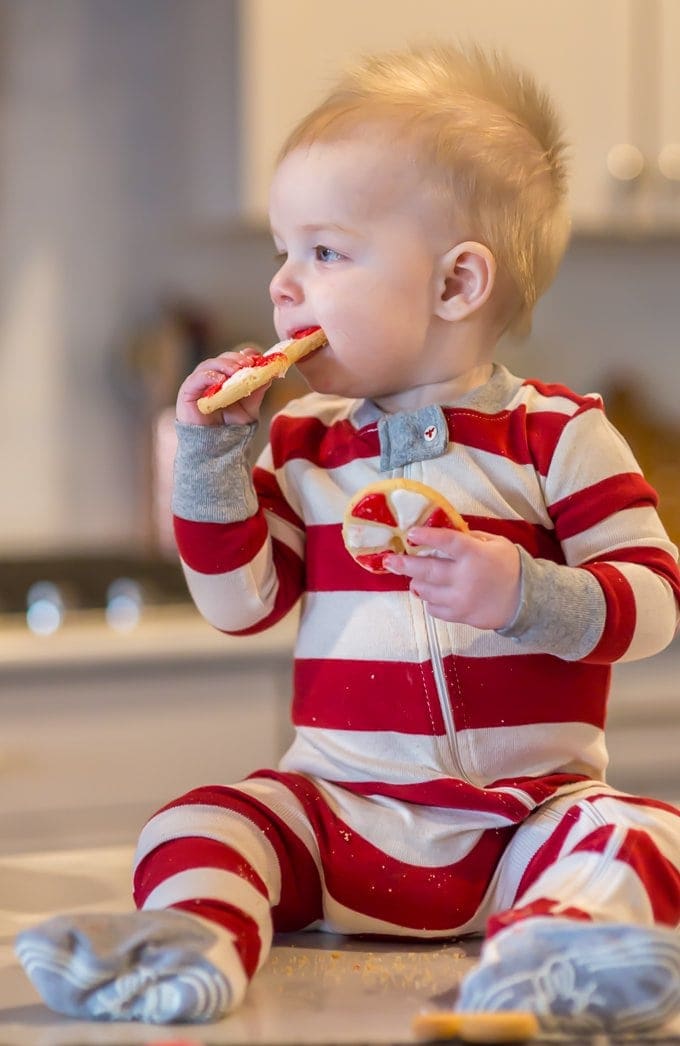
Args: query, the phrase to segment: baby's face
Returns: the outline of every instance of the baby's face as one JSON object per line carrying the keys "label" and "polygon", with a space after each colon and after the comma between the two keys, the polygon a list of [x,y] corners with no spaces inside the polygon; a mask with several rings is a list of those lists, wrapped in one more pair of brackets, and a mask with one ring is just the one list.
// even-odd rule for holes
{"label": "baby's face", "polygon": [[418,174],[392,144],[357,139],[298,148],[284,159],[273,178],[270,201],[271,230],[282,263],[270,286],[276,332],[281,339],[292,336],[299,329],[315,325],[323,326],[330,344],[298,365],[312,389],[353,397],[380,398],[445,379],[452,360],[440,360],[433,347],[440,339],[433,339],[433,307],[438,295],[437,260],[451,245],[451,235],[436,220],[434,205],[418,185]]}

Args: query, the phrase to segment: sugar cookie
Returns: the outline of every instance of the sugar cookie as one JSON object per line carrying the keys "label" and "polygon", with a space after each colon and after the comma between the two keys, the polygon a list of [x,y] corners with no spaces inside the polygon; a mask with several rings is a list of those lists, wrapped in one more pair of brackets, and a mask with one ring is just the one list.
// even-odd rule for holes
{"label": "sugar cookie", "polygon": [[457,1039],[469,1043],[519,1043],[528,1041],[535,1037],[540,1030],[537,1018],[533,1013],[517,1011],[473,1012],[434,1011],[420,1013],[414,1018],[412,1029],[417,1038],[426,1041],[438,1041],[450,1039]]}
{"label": "sugar cookie", "polygon": [[322,346],[328,341],[321,327],[303,329],[292,338],[278,343],[258,357],[249,358],[249,362],[223,381],[209,387],[197,402],[198,409],[206,415],[235,403],[275,378],[284,376],[289,367]]}
{"label": "sugar cookie", "polygon": [[346,548],[359,565],[374,573],[385,573],[384,556],[390,553],[405,553],[413,555],[433,554],[431,549],[411,544],[406,536],[409,529],[414,526],[468,530],[467,524],[449,502],[433,488],[413,480],[398,478],[379,481],[364,488],[353,497],[346,509],[343,521],[343,537]]}

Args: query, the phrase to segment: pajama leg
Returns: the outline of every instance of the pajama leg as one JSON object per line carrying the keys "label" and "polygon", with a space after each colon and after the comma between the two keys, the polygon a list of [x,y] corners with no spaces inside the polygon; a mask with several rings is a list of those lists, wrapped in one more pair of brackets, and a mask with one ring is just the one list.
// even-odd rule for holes
{"label": "pajama leg", "polygon": [[517,887],[514,904],[491,917],[479,967],[466,978],[461,990],[459,1008],[488,1010],[529,1009],[539,1014],[546,1025],[581,1032],[641,1032],[659,1025],[680,1011],[680,813],[667,805],[617,793],[605,786],[590,786],[581,798],[561,796],[536,813],[519,832],[541,832],[542,838]]}
{"label": "pajama leg", "polygon": [[[18,935],[17,953],[26,971],[50,1007],[71,1016],[163,1023],[217,1019],[241,1002],[248,982],[269,954],[273,929],[290,930],[306,927],[321,916],[321,888],[313,840],[290,793],[275,782],[247,781],[240,786],[196,789],[160,812],[145,827],[139,841],[135,874],[135,899],[140,911],[121,915],[84,914],[58,917]],[[295,832],[289,827],[287,818],[297,822]]]}

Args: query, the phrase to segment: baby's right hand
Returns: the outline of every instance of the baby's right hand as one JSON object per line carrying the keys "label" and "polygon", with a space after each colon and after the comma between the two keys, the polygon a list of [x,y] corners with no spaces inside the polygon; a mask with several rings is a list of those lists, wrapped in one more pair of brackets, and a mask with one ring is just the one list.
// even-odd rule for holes
{"label": "baby's right hand", "polygon": [[204,396],[208,388],[229,377],[243,366],[248,364],[249,359],[259,355],[256,349],[246,348],[238,352],[226,352],[215,358],[203,360],[185,380],[180,387],[177,398],[176,413],[177,420],[183,423],[204,426],[214,426],[222,424],[248,424],[258,419],[260,406],[269,385],[259,388],[248,396],[224,409],[205,415],[197,408],[197,400]]}

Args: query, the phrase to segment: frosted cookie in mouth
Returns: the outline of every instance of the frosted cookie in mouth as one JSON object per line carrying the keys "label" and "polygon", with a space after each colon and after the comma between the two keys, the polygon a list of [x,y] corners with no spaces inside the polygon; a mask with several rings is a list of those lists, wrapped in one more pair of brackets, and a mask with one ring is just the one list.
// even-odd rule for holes
{"label": "frosted cookie in mouth", "polygon": [[282,378],[291,366],[326,344],[328,339],[321,327],[312,327],[296,332],[294,337],[277,343],[259,357],[249,357],[248,362],[223,381],[209,387],[197,402],[198,409],[206,415],[227,407],[249,395],[275,378]]}
{"label": "frosted cookie in mouth", "polygon": [[409,479],[395,478],[376,482],[364,488],[355,495],[348,505],[343,518],[343,539],[347,550],[359,565],[372,573],[389,573],[383,563],[385,556],[393,553],[415,555],[433,554],[431,549],[410,543],[407,536],[408,531],[415,526],[468,531],[467,524],[453,506],[439,492],[424,484]]}

